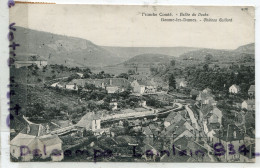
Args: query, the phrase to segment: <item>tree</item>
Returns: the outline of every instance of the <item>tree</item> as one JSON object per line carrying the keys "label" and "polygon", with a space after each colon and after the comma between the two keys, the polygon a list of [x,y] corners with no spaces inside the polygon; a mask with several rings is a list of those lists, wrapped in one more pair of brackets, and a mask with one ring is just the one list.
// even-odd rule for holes
{"label": "tree", "polygon": [[75,79],[79,79],[80,77],[76,74],[72,74],[68,77],[67,82],[73,81],[71,80]]}
{"label": "tree", "polygon": [[92,111],[98,109],[98,107],[94,101],[89,101],[89,102],[87,107]]}
{"label": "tree", "polygon": [[84,88],[91,91],[96,90],[98,88],[93,84],[91,84],[85,83]]}
{"label": "tree", "polygon": [[122,73],[117,76],[119,78],[123,78],[128,79],[129,75],[126,73]]}
{"label": "tree", "polygon": [[172,60],[171,62],[171,66],[173,66],[174,67],[176,63],[175,60]]}
{"label": "tree", "polygon": [[99,106],[101,107],[99,108],[104,109],[109,111],[113,110],[112,109],[109,103],[107,102],[105,102]]}
{"label": "tree", "polygon": [[207,63],[211,63],[211,62],[213,58],[212,54],[207,54],[205,57],[205,62]]}
{"label": "tree", "polygon": [[208,71],[209,69],[209,65],[208,64],[204,64],[203,67],[204,71]]}
{"label": "tree", "polygon": [[148,106],[156,107],[157,108],[161,108],[162,107],[162,103],[158,100],[153,97],[151,97],[147,99],[146,102]]}
{"label": "tree", "polygon": [[128,72],[129,75],[134,75],[135,74],[135,70],[129,69]]}
{"label": "tree", "polygon": [[169,88],[170,90],[175,89],[176,89],[176,80],[173,74],[171,74],[169,78]]}

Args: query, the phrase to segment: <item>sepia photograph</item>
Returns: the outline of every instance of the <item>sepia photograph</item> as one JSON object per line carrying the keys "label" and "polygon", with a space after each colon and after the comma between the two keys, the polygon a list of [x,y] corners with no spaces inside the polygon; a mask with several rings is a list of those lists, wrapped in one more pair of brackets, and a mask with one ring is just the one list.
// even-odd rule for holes
{"label": "sepia photograph", "polygon": [[251,6],[206,6],[140,5],[90,5],[17,3],[9,10],[10,18],[8,39],[10,51],[9,63],[10,71],[10,139],[10,162],[160,162],[181,163],[192,162],[215,163],[254,163],[256,154],[255,147],[255,8]]}

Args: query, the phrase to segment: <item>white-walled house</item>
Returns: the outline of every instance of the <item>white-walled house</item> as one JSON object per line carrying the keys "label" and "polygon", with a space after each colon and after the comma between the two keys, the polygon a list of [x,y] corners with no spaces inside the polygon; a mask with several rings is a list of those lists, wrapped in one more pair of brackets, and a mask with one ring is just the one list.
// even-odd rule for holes
{"label": "white-walled house", "polygon": [[75,84],[66,84],[65,87],[65,89],[72,90],[78,90],[78,86]]}
{"label": "white-walled house", "polygon": [[211,94],[209,90],[205,89],[203,91],[199,92],[199,94],[196,99],[198,101],[203,105],[216,105],[216,101],[214,99],[214,95]]}
{"label": "white-walled house", "polygon": [[241,107],[243,109],[251,110],[255,110],[255,100],[253,99],[251,100],[246,100],[242,102]]}
{"label": "white-walled house", "polygon": [[119,91],[119,87],[115,86],[108,86],[106,87],[107,93],[115,93]]}
{"label": "white-walled house", "polygon": [[221,110],[220,110],[216,107],[214,107],[212,111],[207,115],[208,124],[217,123],[222,124],[222,119],[223,115]]}
{"label": "white-walled house", "polygon": [[38,68],[42,68],[48,64],[47,60],[35,54],[25,54],[21,55],[17,54],[16,58],[15,56],[15,60],[14,64],[15,68],[27,67],[32,65],[36,65]]}
{"label": "white-walled house", "polygon": [[84,74],[82,73],[75,73],[81,78],[83,78]]}
{"label": "white-walled house", "polygon": [[146,101],[145,100],[141,100],[139,103],[140,106],[145,107],[146,107]]}
{"label": "white-walled house", "polygon": [[[60,138],[56,135],[46,134],[46,128],[44,127],[40,124],[36,124],[32,123],[34,124],[28,124],[28,126],[24,129],[15,137],[11,140],[10,145],[10,154],[17,159],[19,158],[23,161],[28,161],[33,160],[34,156],[41,155],[41,158],[44,159],[51,157],[53,161],[61,161],[63,158],[62,146],[62,142]],[[56,153],[59,152],[59,154]],[[56,155],[53,154],[55,153]]]}
{"label": "white-walled house", "polygon": [[208,88],[205,88],[202,92],[202,93],[207,94],[211,94],[212,92],[212,90]]}
{"label": "white-walled house", "polygon": [[63,86],[58,83],[60,82],[55,82],[57,83],[54,83],[50,86],[53,87],[63,88]]}
{"label": "white-walled house", "polygon": [[248,91],[248,95],[252,97],[256,96],[255,95],[255,85],[251,85]]}
{"label": "white-walled house", "polygon": [[92,122],[92,131],[95,132],[93,131],[97,130],[101,129],[101,119],[95,118],[97,119],[93,119]]}
{"label": "white-walled house", "polygon": [[118,106],[117,102],[112,102],[108,104],[112,107],[112,110],[116,110],[117,108],[117,104]]}
{"label": "white-walled house", "polygon": [[181,81],[180,83],[180,87],[187,87],[187,82],[185,81]]}
{"label": "white-walled house", "polygon": [[145,91],[145,86],[144,85],[140,85],[137,80],[134,80],[131,84],[132,89],[133,87],[133,92],[136,93],[143,94]]}
{"label": "white-walled house", "polygon": [[236,94],[240,92],[240,87],[238,85],[234,84],[233,85],[229,87],[229,93],[231,93]]}

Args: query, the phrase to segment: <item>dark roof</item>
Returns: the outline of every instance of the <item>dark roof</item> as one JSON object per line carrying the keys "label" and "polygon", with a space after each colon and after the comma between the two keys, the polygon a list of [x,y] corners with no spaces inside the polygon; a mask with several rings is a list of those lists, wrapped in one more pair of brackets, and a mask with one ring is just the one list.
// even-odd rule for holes
{"label": "dark roof", "polygon": [[174,142],[175,147],[178,148],[180,147],[180,150],[185,150],[189,151],[190,150],[195,151],[200,150],[204,152],[206,155],[207,150],[206,148],[196,142],[195,142],[193,137],[189,138],[191,137],[189,137],[184,136],[180,138]]}
{"label": "dark roof", "polygon": [[251,138],[255,138],[255,129],[251,127],[247,129],[246,130],[246,135],[247,135]]}
{"label": "dark roof", "polygon": [[190,95],[192,95],[197,96],[199,93],[199,91],[194,89],[192,89],[190,93]]}
{"label": "dark roof", "polygon": [[143,127],[142,130],[143,128],[143,133],[147,136],[153,135],[153,134],[150,128],[148,127]]}
{"label": "dark roof", "polygon": [[206,92],[200,92],[197,98],[197,100],[214,100],[214,96],[210,93],[209,92],[205,93]]}
{"label": "dark roof", "polygon": [[216,131],[216,134],[214,136],[218,137],[219,139],[223,139],[222,140],[227,142],[230,141],[242,140],[244,138],[243,131],[238,128],[235,124],[229,124],[229,126],[224,130]]}
{"label": "dark roof", "polygon": [[214,129],[219,129],[220,127],[220,123],[211,123],[207,125],[209,131],[211,131],[212,129],[216,130]]}
{"label": "dark roof", "polygon": [[154,130],[159,129],[154,125],[156,124],[149,124],[149,128],[152,130]]}
{"label": "dark roof", "polygon": [[184,122],[181,126],[181,123],[179,123],[178,127],[174,133],[178,136],[180,135],[187,130],[191,131],[189,130],[194,129],[188,122]]}
{"label": "dark roof", "polygon": [[149,78],[147,76],[141,75],[130,75],[128,79],[132,82],[134,80],[140,81],[142,80],[146,80]]}
{"label": "dark roof", "polygon": [[46,131],[44,127],[40,124],[28,124],[21,132],[21,133],[35,136],[41,136],[46,134]]}
{"label": "dark roof", "polygon": [[[174,142],[176,153],[177,154],[173,155],[172,152],[170,152],[170,156],[164,155],[162,156],[160,161],[163,162],[187,162],[188,160],[191,156],[190,157],[187,151],[187,155],[180,155],[181,150],[184,150],[188,148],[184,148],[188,145],[188,141],[186,137],[185,136],[181,138]],[[181,145],[181,147],[179,150],[178,146]],[[171,151],[170,149],[169,151]]]}
{"label": "dark roof", "polygon": [[178,113],[174,112],[172,112],[166,117],[165,121],[170,122],[173,120]]}
{"label": "dark roof", "polygon": [[186,122],[188,123],[185,119],[181,119],[177,122],[175,122],[169,126],[164,130],[163,130],[161,134],[165,136],[170,137],[174,135],[172,134],[176,134],[177,136],[184,132],[186,129],[187,131]]}
{"label": "dark roof", "polygon": [[143,80],[141,81],[137,81],[139,85],[150,86],[155,86],[155,83],[149,80]]}

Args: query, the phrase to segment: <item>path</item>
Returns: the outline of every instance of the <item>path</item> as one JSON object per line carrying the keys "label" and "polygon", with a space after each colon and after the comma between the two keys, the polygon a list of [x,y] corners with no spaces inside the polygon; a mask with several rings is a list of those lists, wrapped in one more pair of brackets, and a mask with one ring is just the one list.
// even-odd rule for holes
{"label": "path", "polygon": [[200,128],[198,124],[197,120],[194,115],[193,111],[189,108],[189,105],[185,105],[185,109],[186,109],[189,115],[193,125],[195,128],[195,129],[200,130]]}

